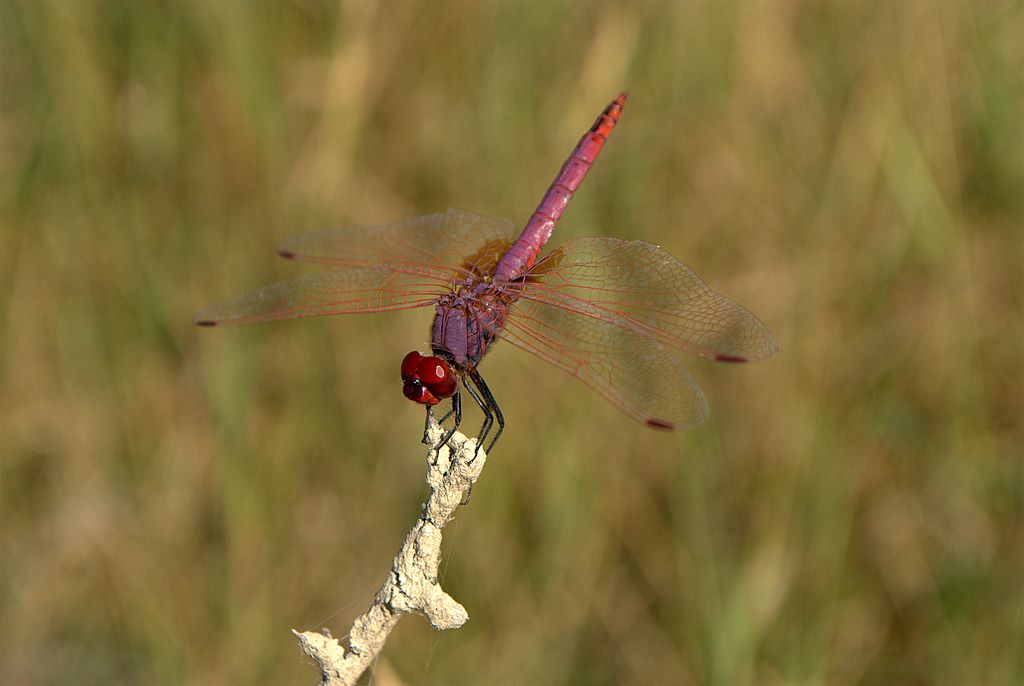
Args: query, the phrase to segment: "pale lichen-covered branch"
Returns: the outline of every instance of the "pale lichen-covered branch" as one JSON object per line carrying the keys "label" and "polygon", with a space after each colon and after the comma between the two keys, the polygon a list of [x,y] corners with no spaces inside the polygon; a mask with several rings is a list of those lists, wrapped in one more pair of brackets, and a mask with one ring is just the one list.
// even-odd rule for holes
{"label": "pale lichen-covered branch", "polygon": [[[469,619],[465,608],[442,589],[438,581],[438,573],[441,557],[442,529],[465,499],[478,478],[486,460],[484,451],[476,452],[476,440],[471,440],[456,432],[447,444],[438,449],[429,448],[427,482],[431,490],[419,516],[394,559],[387,579],[376,595],[369,610],[354,621],[348,636],[348,649],[328,634],[314,631],[293,632],[299,639],[302,650],[318,664],[322,673],[322,685],[333,686],[354,685],[361,674],[379,655],[392,629],[402,615],[413,612],[423,615],[436,629],[449,629],[461,627]],[[443,435],[443,429],[432,421],[427,436],[433,446]]]}

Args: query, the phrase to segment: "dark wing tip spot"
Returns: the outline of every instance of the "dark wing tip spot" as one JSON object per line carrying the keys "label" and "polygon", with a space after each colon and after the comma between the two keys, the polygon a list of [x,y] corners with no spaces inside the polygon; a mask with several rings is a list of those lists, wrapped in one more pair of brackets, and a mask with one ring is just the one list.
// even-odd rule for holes
{"label": "dark wing tip spot", "polygon": [[714,359],[717,361],[731,363],[744,363],[748,361],[747,358],[740,356],[732,356],[728,355],[716,354]]}
{"label": "dark wing tip spot", "polygon": [[293,251],[282,248],[277,249],[277,254],[282,257],[286,259],[295,259],[296,255]]}
{"label": "dark wing tip spot", "polygon": [[645,422],[647,426],[658,429],[668,430],[672,430],[675,428],[674,424],[666,422],[656,419],[652,418],[648,418]]}
{"label": "dark wing tip spot", "polygon": [[194,324],[198,326],[205,327],[213,327],[217,325],[217,322],[213,320],[194,320]]}

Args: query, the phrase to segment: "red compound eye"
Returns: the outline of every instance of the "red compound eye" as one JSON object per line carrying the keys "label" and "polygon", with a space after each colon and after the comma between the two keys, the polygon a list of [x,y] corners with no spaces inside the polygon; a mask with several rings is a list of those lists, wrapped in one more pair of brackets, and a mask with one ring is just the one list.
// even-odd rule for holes
{"label": "red compound eye", "polygon": [[424,356],[413,350],[406,355],[401,364],[401,374],[403,381],[403,394],[409,399],[422,404],[437,405],[442,399],[453,396],[457,388],[457,380],[449,365],[437,356]]}
{"label": "red compound eye", "polygon": [[417,351],[410,351],[404,358],[401,364],[401,376],[403,380],[413,378],[416,376],[420,363],[423,358]]}
{"label": "red compound eye", "polygon": [[456,378],[449,366],[444,360],[435,356],[421,358],[418,367],[418,376],[421,382],[426,385],[432,394],[439,399],[453,396],[457,386]]}
{"label": "red compound eye", "polygon": [[403,386],[403,394],[409,399],[417,403],[425,404],[429,402],[429,391],[421,384],[417,382],[406,382]]}
{"label": "red compound eye", "polygon": [[451,376],[446,364],[440,358],[433,356],[421,358],[417,368],[418,376],[422,382],[429,385],[436,384],[446,379]]}

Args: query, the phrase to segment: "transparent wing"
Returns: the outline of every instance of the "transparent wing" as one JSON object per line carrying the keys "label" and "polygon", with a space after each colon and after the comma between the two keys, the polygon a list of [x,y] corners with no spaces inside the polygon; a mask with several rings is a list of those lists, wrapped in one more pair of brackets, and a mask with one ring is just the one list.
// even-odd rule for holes
{"label": "transparent wing", "polygon": [[691,375],[679,359],[657,341],[639,334],[629,328],[606,321],[597,307],[580,301],[572,309],[540,300],[522,299],[513,304],[501,337],[513,345],[529,352],[574,376],[627,414],[648,425],[661,428],[690,427],[702,423],[709,414],[706,401]]}
{"label": "transparent wing", "polygon": [[382,267],[349,267],[344,269],[307,275],[296,279],[266,286],[203,309],[194,316],[194,323],[205,326],[250,323],[310,316],[391,311],[431,305],[448,288],[436,279],[414,274],[397,273]]}
{"label": "transparent wing", "polygon": [[449,210],[388,225],[378,226],[359,226],[291,237],[281,242],[278,252],[287,258],[333,265],[340,268],[336,271],[314,274],[261,288],[204,309],[195,315],[194,322],[201,325],[237,324],[307,316],[389,311],[430,305],[470,272],[490,269],[514,238],[518,230],[509,220],[482,216],[459,210]]}
{"label": "transparent wing", "polygon": [[466,257],[477,253],[486,243],[509,243],[517,237],[518,229],[510,220],[483,216],[460,210],[450,209],[445,213],[435,213],[388,225],[376,226],[359,226],[295,236],[285,239],[278,247],[278,253],[287,258],[341,266],[362,265],[385,265],[393,271],[404,271],[411,267],[414,271],[425,264],[449,268],[458,273]]}
{"label": "transparent wing", "polygon": [[[692,269],[658,246],[642,241],[626,241],[605,237],[570,239],[538,262],[527,276],[522,298],[559,309],[576,310],[611,325],[599,330],[608,341],[617,340],[614,328],[626,328],[638,335],[699,356],[723,361],[738,362],[766,358],[779,350],[779,343],[757,318],[743,307],[710,289]],[[630,349],[621,349],[626,360],[631,356]]]}

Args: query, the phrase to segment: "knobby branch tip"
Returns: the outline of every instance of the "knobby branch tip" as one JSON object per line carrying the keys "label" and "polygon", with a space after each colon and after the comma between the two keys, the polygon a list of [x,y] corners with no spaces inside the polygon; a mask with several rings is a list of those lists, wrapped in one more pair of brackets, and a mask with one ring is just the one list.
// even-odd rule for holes
{"label": "knobby branch tip", "polygon": [[[460,628],[469,618],[464,607],[442,589],[437,579],[441,558],[442,529],[452,518],[456,509],[464,502],[486,463],[486,453],[476,450],[477,441],[456,432],[445,446],[428,449],[426,478],[430,491],[418,517],[393,560],[390,572],[367,612],[355,619],[349,632],[347,649],[327,632],[293,631],[304,653],[319,665],[323,686],[347,686],[356,683],[362,673],[379,655],[391,631],[403,614],[420,613],[438,630]],[[445,430],[432,419],[426,433],[431,446],[441,439]]]}

